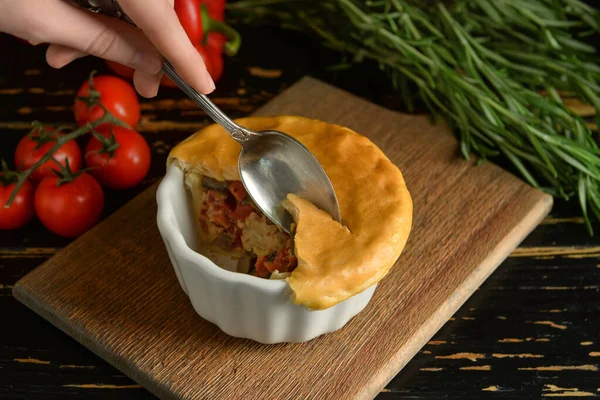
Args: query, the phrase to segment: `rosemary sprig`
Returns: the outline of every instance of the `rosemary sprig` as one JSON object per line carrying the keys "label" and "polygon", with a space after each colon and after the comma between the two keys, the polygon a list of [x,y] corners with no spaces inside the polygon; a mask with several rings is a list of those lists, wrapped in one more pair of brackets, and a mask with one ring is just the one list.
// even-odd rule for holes
{"label": "rosemary sprig", "polygon": [[456,0],[452,1],[372,0],[244,0],[229,4],[229,9],[244,22],[263,23],[273,16],[284,28],[300,30],[321,39],[325,45],[353,57],[353,64],[369,59],[378,63],[409,108],[419,100],[435,114],[442,114],[460,138],[462,155],[468,159],[473,152],[482,160],[503,155],[530,184],[560,198],[578,197],[588,231],[592,234],[591,218],[600,219],[600,151],[587,122],[565,106],[560,94],[569,93],[592,105],[596,111],[596,126],[600,120],[600,60],[595,48],[584,41],[585,36],[600,32],[600,11],[578,0]]}

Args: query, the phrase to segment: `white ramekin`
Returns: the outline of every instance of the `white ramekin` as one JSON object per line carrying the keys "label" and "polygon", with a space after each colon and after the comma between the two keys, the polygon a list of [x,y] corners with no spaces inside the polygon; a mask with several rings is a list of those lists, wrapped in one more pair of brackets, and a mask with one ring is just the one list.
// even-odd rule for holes
{"label": "white ramekin", "polygon": [[348,321],[366,307],[376,289],[376,285],[326,310],[310,311],[306,307],[293,304],[290,299],[291,290],[284,280],[269,280],[226,270],[214,264],[211,260],[195,251],[196,235],[191,208],[190,196],[184,186],[183,171],[173,164],[167,168],[167,172],[159,186],[157,193],[157,203],[158,207],[157,220],[158,227],[181,287],[190,299],[192,306],[201,317],[215,324],[228,335],[248,339],[267,344],[286,342],[304,342],[323,334],[335,331],[345,326]]}

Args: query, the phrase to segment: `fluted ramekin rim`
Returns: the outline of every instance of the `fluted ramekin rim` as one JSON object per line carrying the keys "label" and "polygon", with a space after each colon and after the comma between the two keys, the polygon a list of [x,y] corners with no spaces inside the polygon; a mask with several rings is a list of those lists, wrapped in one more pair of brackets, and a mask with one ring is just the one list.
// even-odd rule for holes
{"label": "fluted ramekin rim", "polygon": [[[175,258],[181,257],[187,259],[194,267],[199,269],[215,278],[226,282],[239,284],[270,292],[278,292],[286,289],[288,285],[285,280],[274,280],[261,278],[251,275],[230,271],[220,267],[207,257],[195,251],[189,247],[180,229],[174,221],[175,217],[175,212],[171,196],[175,195],[173,190],[169,190],[170,185],[183,185],[183,179],[179,179],[177,171],[183,173],[176,165],[172,164],[167,167],[167,172],[158,187],[156,195],[157,207],[157,223],[159,231],[170,244],[173,250]],[[183,211],[190,214],[189,210]],[[189,215],[189,219],[194,217]]]}

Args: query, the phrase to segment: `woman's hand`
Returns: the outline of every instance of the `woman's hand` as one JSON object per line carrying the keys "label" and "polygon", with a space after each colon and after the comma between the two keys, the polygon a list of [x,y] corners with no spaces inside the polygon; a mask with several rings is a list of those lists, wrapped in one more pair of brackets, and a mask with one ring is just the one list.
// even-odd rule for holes
{"label": "woman's hand", "polygon": [[190,41],[181,25],[173,8],[173,0],[118,0],[119,5],[131,20],[135,22],[137,28],[125,22],[77,8],[59,0],[0,0],[0,31],[8,33],[26,40],[35,45],[41,43],[51,43],[45,55],[50,66],[60,68],[76,59],[88,55],[92,55],[120,63],[135,69],[133,81],[138,92],[145,97],[154,97],[157,93],[161,78],[162,54],[172,63],[182,77],[199,92],[207,94],[213,91],[215,87],[214,83],[204,64],[203,60]]}

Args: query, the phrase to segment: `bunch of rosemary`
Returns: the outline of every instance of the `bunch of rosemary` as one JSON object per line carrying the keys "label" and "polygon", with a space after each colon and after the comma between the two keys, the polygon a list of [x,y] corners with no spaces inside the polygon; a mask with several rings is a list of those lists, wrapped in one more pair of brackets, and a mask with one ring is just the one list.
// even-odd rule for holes
{"label": "bunch of rosemary", "polygon": [[229,4],[229,10],[243,22],[262,23],[273,16],[283,27],[299,30],[319,37],[325,45],[349,55],[354,64],[366,59],[374,60],[389,75],[391,84],[402,95],[409,110],[416,101],[424,102],[433,113],[442,115],[460,137],[462,155],[467,158],[473,152],[482,160],[497,156],[505,156],[529,183],[557,197],[566,198],[577,195],[588,230],[592,233],[591,219],[600,220],[600,152],[589,123],[565,106],[562,96],[576,96],[596,108],[596,125],[600,119],[600,60],[595,48],[585,41],[585,36],[600,33],[600,12],[578,0],[465,0],[443,1],[397,0],[244,0]]}

